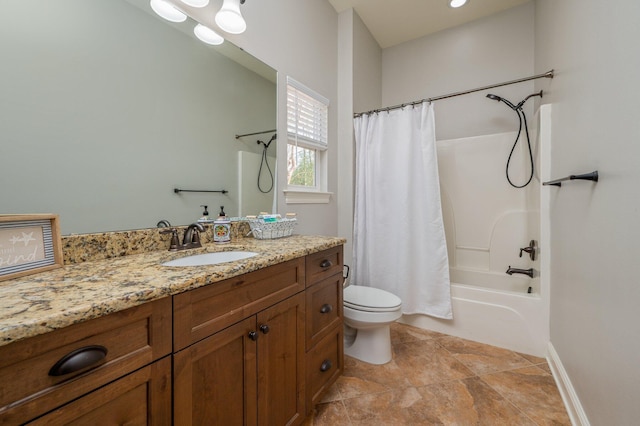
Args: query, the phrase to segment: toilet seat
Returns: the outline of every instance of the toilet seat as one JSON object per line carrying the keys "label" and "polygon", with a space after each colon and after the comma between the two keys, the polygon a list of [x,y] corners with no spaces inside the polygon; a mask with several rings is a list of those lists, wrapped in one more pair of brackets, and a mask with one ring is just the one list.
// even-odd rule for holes
{"label": "toilet seat", "polygon": [[397,311],[401,305],[401,299],[395,295],[387,291],[371,287],[351,285],[344,289],[343,294],[344,306],[355,310],[367,312],[390,312]]}

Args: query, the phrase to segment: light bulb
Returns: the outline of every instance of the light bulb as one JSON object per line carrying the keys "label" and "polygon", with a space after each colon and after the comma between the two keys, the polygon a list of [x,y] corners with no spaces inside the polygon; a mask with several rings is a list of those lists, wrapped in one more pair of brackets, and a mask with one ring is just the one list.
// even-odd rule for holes
{"label": "light bulb", "polygon": [[240,0],[224,0],[223,6],[218,12],[215,17],[215,22],[222,30],[231,34],[238,34],[243,33],[246,29],[246,23],[241,14],[239,6],[240,6]]}
{"label": "light bulb", "polygon": [[467,0],[449,0],[449,6],[453,8],[457,8],[462,6],[466,4],[467,2]]}
{"label": "light bulb", "polygon": [[171,22],[183,22],[188,18],[185,14],[181,12],[169,3],[163,0],[150,0],[150,5],[153,11],[160,16],[165,19]]}
{"label": "light bulb", "polygon": [[207,6],[209,4],[209,0],[180,0],[184,3],[189,6],[199,8]]}
{"label": "light bulb", "polygon": [[213,45],[219,45],[224,42],[224,38],[217,33],[211,29],[201,24],[197,24],[194,28],[194,33],[198,39],[205,43]]}

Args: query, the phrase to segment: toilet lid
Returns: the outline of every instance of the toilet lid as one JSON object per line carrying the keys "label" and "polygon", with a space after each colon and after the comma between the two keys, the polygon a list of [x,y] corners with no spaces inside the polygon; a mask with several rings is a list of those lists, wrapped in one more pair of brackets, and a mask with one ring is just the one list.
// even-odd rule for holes
{"label": "toilet lid", "polygon": [[392,293],[377,288],[362,286],[350,285],[343,290],[344,306],[362,311],[377,312],[385,312],[397,310],[401,305],[401,299]]}

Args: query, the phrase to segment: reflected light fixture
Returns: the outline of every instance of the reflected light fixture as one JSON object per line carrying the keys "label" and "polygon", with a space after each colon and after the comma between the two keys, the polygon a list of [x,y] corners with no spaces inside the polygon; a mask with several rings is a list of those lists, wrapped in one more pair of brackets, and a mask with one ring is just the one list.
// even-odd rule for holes
{"label": "reflected light fixture", "polygon": [[215,16],[215,22],[222,30],[231,34],[238,34],[243,33],[246,29],[246,23],[240,12],[240,4],[243,4],[245,0],[225,0],[221,8]]}
{"label": "reflected light fixture", "polygon": [[150,0],[150,5],[153,11],[161,17],[171,22],[184,22],[187,18],[187,16],[165,0]]}
{"label": "reflected light fixture", "polygon": [[206,26],[199,23],[194,27],[194,33],[198,39],[205,43],[213,45],[219,45],[224,42],[224,38],[214,31]]}
{"label": "reflected light fixture", "polygon": [[207,6],[209,4],[209,0],[181,0],[183,3],[189,6],[199,8]]}
{"label": "reflected light fixture", "polygon": [[467,0],[449,0],[449,6],[453,8],[458,8],[466,4],[467,2]]}

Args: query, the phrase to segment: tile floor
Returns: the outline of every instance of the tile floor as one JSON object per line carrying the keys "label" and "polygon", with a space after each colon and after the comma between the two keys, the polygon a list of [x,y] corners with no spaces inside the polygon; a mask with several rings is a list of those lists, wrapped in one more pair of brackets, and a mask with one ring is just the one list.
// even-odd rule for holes
{"label": "tile floor", "polygon": [[345,372],[327,393],[310,418],[305,422],[304,426],[337,425],[492,425],[567,425],[571,424],[545,359],[522,354],[507,350],[401,324],[395,322],[391,329],[393,359],[390,363],[380,366],[371,365],[345,356]]}

